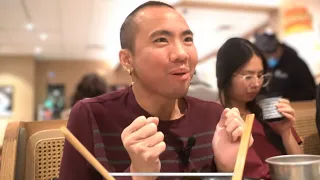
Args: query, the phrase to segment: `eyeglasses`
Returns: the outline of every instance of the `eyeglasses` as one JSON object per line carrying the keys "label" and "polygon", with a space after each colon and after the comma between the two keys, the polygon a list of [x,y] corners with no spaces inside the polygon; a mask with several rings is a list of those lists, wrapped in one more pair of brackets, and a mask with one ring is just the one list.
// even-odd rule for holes
{"label": "eyeglasses", "polygon": [[261,75],[248,75],[234,74],[241,77],[242,77],[243,80],[246,86],[250,87],[253,84],[257,82],[263,87],[269,86],[268,85],[272,77],[273,76],[269,73]]}

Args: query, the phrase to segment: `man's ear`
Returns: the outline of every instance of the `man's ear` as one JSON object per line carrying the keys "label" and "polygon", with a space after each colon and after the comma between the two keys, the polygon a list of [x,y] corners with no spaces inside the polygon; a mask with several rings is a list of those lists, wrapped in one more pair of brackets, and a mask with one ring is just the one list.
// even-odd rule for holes
{"label": "man's ear", "polygon": [[128,49],[121,49],[119,53],[119,59],[121,64],[129,73],[130,74],[132,73],[133,69],[132,54]]}

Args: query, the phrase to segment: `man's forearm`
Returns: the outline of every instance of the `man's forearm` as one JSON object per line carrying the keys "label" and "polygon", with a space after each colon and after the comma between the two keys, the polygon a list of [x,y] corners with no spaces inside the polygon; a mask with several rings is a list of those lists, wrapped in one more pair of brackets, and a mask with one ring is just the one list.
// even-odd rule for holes
{"label": "man's forearm", "polygon": [[[157,178],[158,177],[146,176],[132,176],[132,180],[156,180]],[[137,172],[131,164],[130,166],[130,172],[133,173],[137,173]]]}
{"label": "man's forearm", "polygon": [[221,160],[215,156],[214,161],[216,165],[218,173],[219,172],[233,172],[234,170],[235,163],[236,161],[236,157],[238,156],[229,156],[228,159],[223,159]]}
{"label": "man's forearm", "polygon": [[217,169],[218,172],[233,172],[234,168],[235,167],[232,168],[225,165],[224,164],[217,161],[215,161],[215,162]]}

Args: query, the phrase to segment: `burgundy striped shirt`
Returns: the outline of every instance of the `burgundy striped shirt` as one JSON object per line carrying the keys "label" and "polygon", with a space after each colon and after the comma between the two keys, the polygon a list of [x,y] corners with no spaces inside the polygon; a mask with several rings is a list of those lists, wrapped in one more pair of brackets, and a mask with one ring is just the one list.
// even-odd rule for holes
{"label": "burgundy striped shirt", "polygon": [[[122,144],[121,137],[121,133],[136,117],[143,115],[149,118],[151,115],[139,106],[130,87],[125,89],[97,97],[83,100],[78,102],[72,109],[68,123],[68,128],[98,160],[109,172],[129,172],[130,159]],[[186,96],[187,110],[181,118],[175,120],[167,121],[160,120],[158,129],[164,133],[167,147],[165,152],[160,156],[161,164],[161,172],[188,172],[192,171],[203,172],[215,172],[216,170],[213,159],[212,144],[213,133],[223,110],[222,106],[216,103],[204,101]],[[74,149],[70,143],[66,141],[64,149],[60,172],[60,180],[101,180],[102,178],[84,158]],[[253,150],[249,148],[244,175],[248,177],[264,177],[268,172],[268,168],[264,166],[260,159]],[[195,137],[196,143],[192,148],[188,164],[182,163],[180,153],[186,148],[188,140],[191,136]]]}

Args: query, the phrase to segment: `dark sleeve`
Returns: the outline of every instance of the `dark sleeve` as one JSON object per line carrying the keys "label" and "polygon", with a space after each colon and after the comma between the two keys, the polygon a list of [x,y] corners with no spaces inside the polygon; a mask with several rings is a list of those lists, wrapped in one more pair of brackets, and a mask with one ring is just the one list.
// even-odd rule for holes
{"label": "dark sleeve", "polygon": [[[60,170],[59,180],[103,180],[102,176],[98,173],[74,147],[66,140],[64,146],[63,155]],[[92,124],[91,125],[92,119],[90,119],[90,112],[82,102],[83,101],[79,101],[72,109],[69,118],[67,127],[74,136],[88,149],[90,153],[94,155]],[[123,180],[132,179],[131,177],[118,177],[117,180]],[[126,168],[125,172],[130,172],[130,168]]]}
{"label": "dark sleeve", "polygon": [[[90,179],[95,180],[102,180],[101,176],[97,173],[74,147],[66,140],[64,146],[63,155],[60,170],[59,180],[86,180]],[[68,122],[67,127],[76,138],[93,154],[93,143],[92,128],[91,121],[88,115],[88,112],[84,105],[80,100],[73,108],[72,108]]]}
{"label": "dark sleeve", "polygon": [[293,101],[306,100],[310,100],[315,99],[316,91],[316,86],[314,78],[305,62],[301,59],[299,57],[299,61],[296,62],[298,63],[292,64],[296,67],[292,68],[295,70],[292,73],[292,80],[296,87],[292,89],[292,99],[289,100]]}

